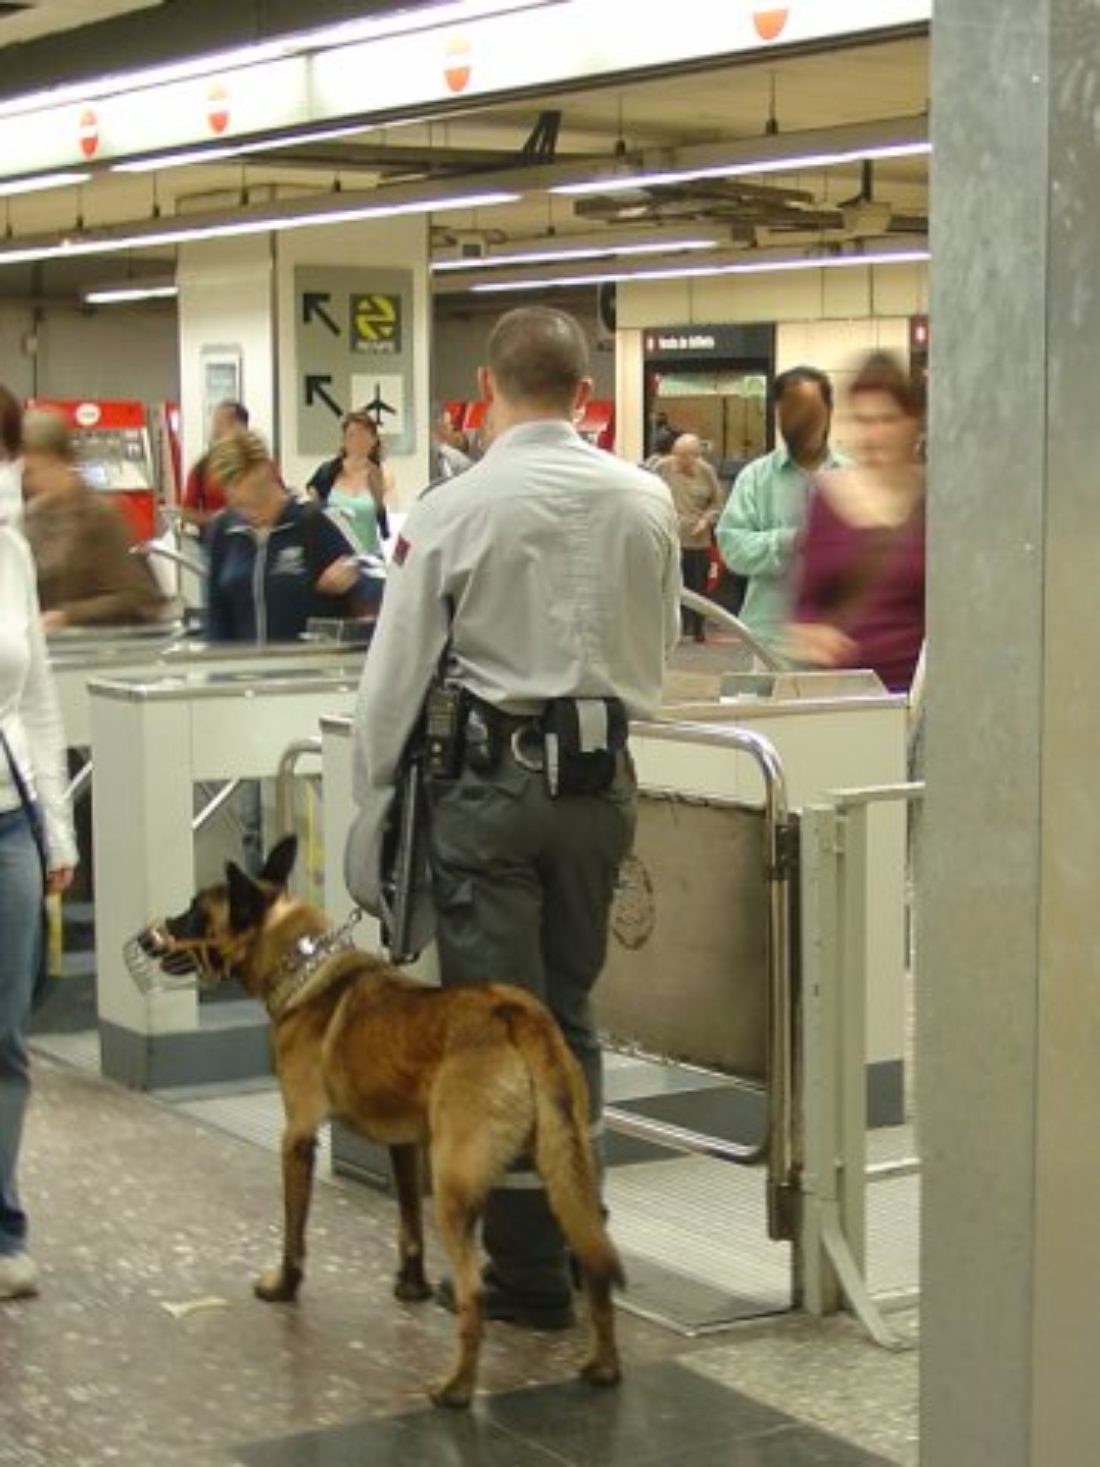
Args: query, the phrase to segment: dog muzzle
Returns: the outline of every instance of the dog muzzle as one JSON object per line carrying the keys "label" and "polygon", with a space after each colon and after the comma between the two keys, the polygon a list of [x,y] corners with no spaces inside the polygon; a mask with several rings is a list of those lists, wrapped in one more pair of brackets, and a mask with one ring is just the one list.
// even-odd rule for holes
{"label": "dog muzzle", "polygon": [[128,972],[139,990],[147,994],[161,992],[214,987],[228,972],[225,956],[219,944],[207,939],[195,939],[172,936],[166,923],[153,923],[123,944],[123,956]]}

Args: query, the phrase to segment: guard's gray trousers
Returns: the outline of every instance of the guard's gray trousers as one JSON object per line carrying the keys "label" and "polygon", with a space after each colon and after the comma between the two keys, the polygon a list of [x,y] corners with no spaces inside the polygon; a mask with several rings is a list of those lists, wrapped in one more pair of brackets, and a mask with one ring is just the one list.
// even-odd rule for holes
{"label": "guard's gray trousers", "polygon": [[[602,1063],[589,997],[605,958],[610,910],[618,868],[632,845],[636,815],[634,777],[625,754],[615,784],[602,795],[550,799],[541,774],[522,768],[507,754],[491,776],[467,770],[455,781],[434,786],[431,846],[438,949],[443,983],[508,982],[528,989],[549,1007],[583,1070],[588,1084],[590,1117],[595,1132],[602,1108]],[[560,1298],[569,1291],[565,1246],[535,1172],[516,1168],[490,1196],[482,1235],[496,1277],[504,1287],[524,1295]]]}

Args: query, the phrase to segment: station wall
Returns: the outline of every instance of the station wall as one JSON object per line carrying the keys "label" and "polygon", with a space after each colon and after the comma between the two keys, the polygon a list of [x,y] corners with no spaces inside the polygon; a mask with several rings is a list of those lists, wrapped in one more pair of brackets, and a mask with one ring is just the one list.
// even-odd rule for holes
{"label": "station wall", "polygon": [[[28,302],[0,302],[0,378],[18,397],[41,396],[71,398],[134,399],[149,403],[178,399],[180,388],[177,316],[174,301],[91,310],[51,303],[42,308],[37,325]],[[37,336],[37,351],[32,355],[25,344],[29,335]]]}

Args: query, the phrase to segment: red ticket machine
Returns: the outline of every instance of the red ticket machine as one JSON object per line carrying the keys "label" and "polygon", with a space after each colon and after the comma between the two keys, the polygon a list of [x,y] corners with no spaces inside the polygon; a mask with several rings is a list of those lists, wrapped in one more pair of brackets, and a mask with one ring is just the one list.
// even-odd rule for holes
{"label": "red ticket machine", "polygon": [[614,449],[615,429],[615,403],[611,400],[593,399],[588,401],[576,426],[579,434],[594,446],[610,452]]}
{"label": "red ticket machine", "polygon": [[155,535],[156,506],[155,477],[146,408],[143,403],[128,401],[33,399],[27,403],[28,408],[56,413],[65,419],[72,432],[79,470],[93,489],[108,494],[127,521],[135,540],[144,541]]}

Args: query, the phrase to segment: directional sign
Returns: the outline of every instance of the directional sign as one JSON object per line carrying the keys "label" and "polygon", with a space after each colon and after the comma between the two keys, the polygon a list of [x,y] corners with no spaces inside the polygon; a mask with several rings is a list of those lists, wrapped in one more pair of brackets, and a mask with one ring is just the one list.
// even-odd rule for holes
{"label": "directional sign", "polygon": [[405,385],[401,374],[356,373],[351,376],[351,400],[356,410],[365,411],[375,419],[388,442],[405,434]]}
{"label": "directional sign", "polygon": [[401,352],[401,296],[374,292],[351,297],[351,346],[356,352],[380,355],[395,355]]}
{"label": "directional sign", "polygon": [[412,271],[393,268],[347,268],[303,265],[295,270],[295,333],[298,415],[298,451],[305,455],[332,455],[339,443],[339,420],[346,411],[367,410],[378,421],[385,448],[402,454],[415,449],[413,389],[414,332]]}

